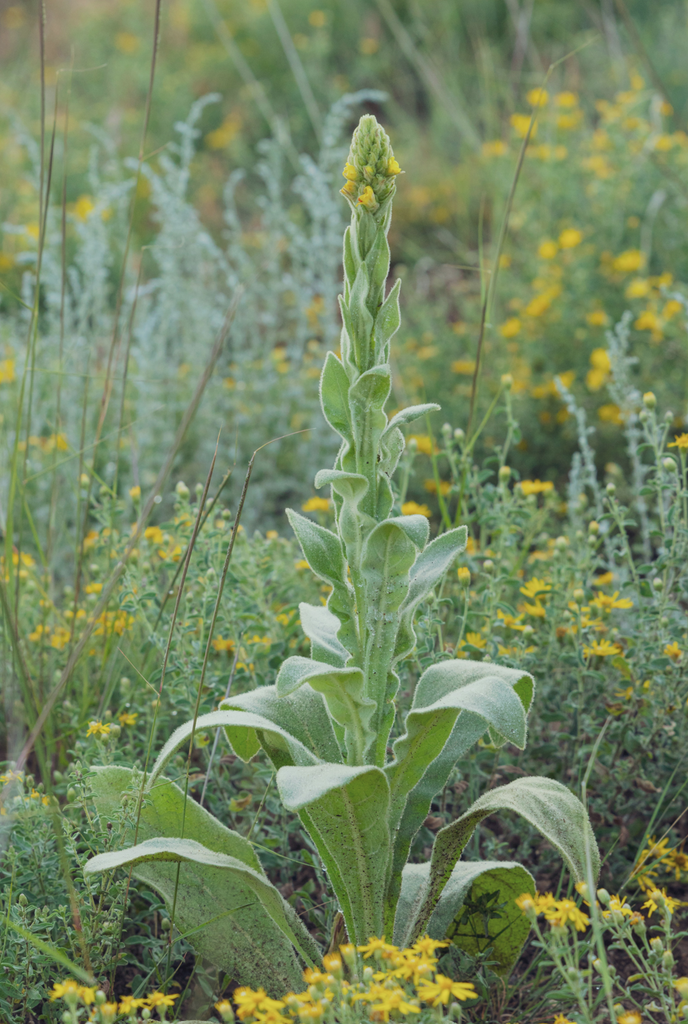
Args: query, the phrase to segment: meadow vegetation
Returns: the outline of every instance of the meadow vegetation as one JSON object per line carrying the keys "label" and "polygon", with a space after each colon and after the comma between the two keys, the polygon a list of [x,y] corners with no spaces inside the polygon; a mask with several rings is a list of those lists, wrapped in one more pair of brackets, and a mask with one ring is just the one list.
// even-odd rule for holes
{"label": "meadow vegetation", "polygon": [[[688,28],[681,4],[585,3],[337,3],[176,1],[164,8],[151,91],[154,10],[131,4],[47,13],[42,62],[36,12],[23,3],[3,8],[0,233],[0,452],[2,762],[0,766],[0,1021],[234,1020],[257,1024],[398,1019],[647,1024],[688,1018],[687,789],[688,410],[686,404],[688,81],[680,56]],[[394,885],[346,909],[353,882],[312,823],[316,808],[294,790],[298,773],[321,772],[306,742],[256,726],[240,737],[241,715],[265,711],[273,686],[286,702],[312,691],[335,723],[327,760],[371,787],[400,753],[423,713],[416,685],[439,671],[455,679],[489,679],[520,720],[490,717],[451,761],[408,837],[409,874],[418,878],[471,805],[505,808],[503,790],[537,776],[584,804],[595,836],[576,854],[514,804],[473,824],[445,916],[394,931]],[[446,548],[448,556],[408,617],[411,645],[395,647],[397,683],[376,706],[353,678],[369,665],[349,626],[334,639],[326,610],[346,625],[349,580],[354,589],[353,618],[378,607],[370,569],[350,532],[355,511],[362,536],[394,536],[401,562]],[[346,434],[322,369],[337,362],[350,376],[389,378],[388,418],[401,414],[380,448],[380,474],[353,458],[363,433]],[[391,265],[378,258],[378,299],[363,296],[341,247],[348,213],[389,230]],[[248,863],[261,879],[227,899],[224,862],[202,867],[158,839],[181,836]],[[374,175],[346,158],[352,129],[367,111],[384,124],[394,146]],[[265,919],[251,935],[273,967],[242,965],[218,947],[244,929],[257,899]],[[372,318],[398,281],[402,320],[365,355],[365,302]],[[312,544],[336,536],[349,571],[332,576]],[[184,901],[184,881],[216,894],[196,920]],[[128,849],[146,840],[177,863],[138,863]],[[163,770],[171,783],[144,794],[140,780]],[[189,720],[183,739],[152,769],[170,736]],[[397,611],[380,606],[380,637]],[[341,336],[340,293],[353,349]]]}

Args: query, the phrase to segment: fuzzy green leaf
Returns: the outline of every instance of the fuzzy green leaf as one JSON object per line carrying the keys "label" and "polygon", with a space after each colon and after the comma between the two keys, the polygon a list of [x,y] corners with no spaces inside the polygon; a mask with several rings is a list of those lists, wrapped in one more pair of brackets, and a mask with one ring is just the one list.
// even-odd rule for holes
{"label": "fuzzy green leaf", "polygon": [[363,753],[373,738],[370,724],[377,706],[364,694],[364,679],[362,670],[356,667],[342,668],[294,655],[282,664],[277,677],[276,688],[279,696],[290,694],[307,682],[315,691],[323,695],[333,720],[344,728],[348,755],[359,763]]}
{"label": "fuzzy green leaf", "polygon": [[194,883],[217,892],[219,880],[217,874],[227,873],[238,877],[257,900],[279,930],[296,948],[307,963],[313,965],[311,957],[295,934],[284,908],[284,901],[280,894],[264,875],[237,858],[208,848],[194,840],[160,836],[143,841],[134,846],[97,855],[87,862],[84,869],[86,874],[91,874],[114,870],[125,865],[136,865],[152,862],[190,863],[194,865]]}
{"label": "fuzzy green leaf", "polygon": [[[496,973],[506,975],[511,970],[530,931],[530,923],[514,900],[524,892],[535,893],[535,884],[530,872],[515,862],[480,861],[457,863],[443,891],[428,925],[428,935],[437,940],[448,940],[473,957],[491,948],[490,958],[497,961]],[[431,865],[407,865],[404,870],[403,881],[394,933],[394,943],[405,945],[412,940],[414,920],[426,896]],[[478,909],[483,904],[494,908],[499,915],[485,920]],[[468,920],[462,920],[465,910]]]}
{"label": "fuzzy green leaf", "polygon": [[395,662],[407,656],[415,645],[415,632],[413,628],[413,618],[418,605],[428,596],[450,567],[460,552],[465,548],[467,539],[467,530],[465,526],[454,529],[435,538],[418,556],[411,571],[408,592],[401,613],[401,621],[394,656]]}
{"label": "fuzzy green leaf", "polygon": [[401,279],[397,279],[389,294],[380,308],[376,316],[373,330],[376,360],[386,362],[389,356],[389,347],[391,339],[399,328],[401,320],[399,305],[399,296],[401,284]]}
{"label": "fuzzy green leaf", "polygon": [[348,399],[348,392],[350,384],[348,376],[341,362],[333,352],[328,352],[320,379],[320,393],[322,409],[328,423],[342,438],[346,443],[351,443],[353,437]]}
{"label": "fuzzy green leaf", "polygon": [[390,851],[389,817],[389,787],[384,772],[374,767],[348,767],[341,765],[321,765],[317,769],[283,768],[278,772],[277,783],[282,801],[287,808],[298,813],[312,836],[339,900],[351,941],[362,943],[369,935],[382,935],[383,898]]}
{"label": "fuzzy green leaf", "polygon": [[415,560],[416,547],[404,528],[397,521],[388,520],[379,524],[368,536],[364,548],[361,571],[366,591],[366,634],[365,661],[366,695],[377,704],[373,730],[377,738],[371,761],[380,765],[384,763],[388,735],[394,716],[392,701],[398,681],[390,670],[399,621],[399,610],[407,594],[409,585],[409,571]]}
{"label": "fuzzy green leaf", "polygon": [[340,620],[324,606],[315,606],[302,602],[299,606],[301,625],[304,633],[311,642],[311,658],[315,661],[321,661],[336,667],[344,667],[351,655],[338,639],[338,633],[340,626]]}
{"label": "fuzzy green leaf", "polygon": [[397,412],[390,420],[387,426],[385,433],[386,434],[395,428],[411,422],[434,411],[439,411],[441,407],[433,402],[419,405],[410,406]]}
{"label": "fuzzy green leaf", "polygon": [[343,553],[339,537],[334,533],[291,509],[287,509],[286,514],[302,549],[305,558],[313,572],[325,582],[334,587],[347,587]]}
{"label": "fuzzy green leaf", "polygon": [[283,751],[293,763],[304,765],[319,763],[319,758],[302,743],[287,731],[261,715],[242,711],[222,710],[199,716],[194,723],[193,719],[178,727],[172,734],[164,745],[151,771],[147,784],[147,789],[152,788],[157,778],[180,747],[187,744],[193,734],[202,732],[207,729],[222,728],[233,730],[232,735],[236,742],[232,744],[236,754],[243,760],[248,760],[260,749],[257,732],[264,732],[269,735],[270,746]]}
{"label": "fuzzy green leaf", "polygon": [[[323,761],[337,761],[341,759],[341,753],[332,726],[331,719],[322,695],[316,692],[306,684],[288,696],[279,697],[275,686],[261,686],[254,690],[231,697],[221,702],[220,710],[238,710],[258,714],[286,731]],[[270,757],[277,753],[270,745],[268,734],[264,731],[253,732]],[[239,730],[228,728],[226,732],[231,743],[239,742]]]}
{"label": "fuzzy green leaf", "polygon": [[461,817],[438,832],[433,849],[427,895],[415,926],[417,935],[424,930],[434,910],[440,895],[475,828],[483,818],[499,810],[511,810],[517,812],[539,831],[561,854],[577,882],[586,880],[586,854],[589,858],[593,877],[597,879],[600,868],[599,853],[586,810],[580,801],[562,784],[551,779],[526,777],[485,793]]}
{"label": "fuzzy green leaf", "polygon": [[[300,983],[300,969],[292,944],[275,925],[242,874],[210,869],[189,863],[180,872],[174,921],[181,933],[194,932],[188,939],[200,955],[206,957],[240,984],[265,987],[277,998],[288,988]],[[252,845],[239,834],[228,829],[191,798],[186,801],[185,827],[205,848],[235,859],[264,879],[263,871]],[[160,779],[144,799],[138,828],[138,840],[180,836],[185,803],[182,789],[166,779]],[[121,813],[122,794],[137,787],[143,779],[140,774],[121,766],[91,768],[90,780],[95,806],[102,820],[116,820]],[[174,901],[177,867],[174,863],[146,862],[134,867],[134,875],[161,894],[170,912]],[[283,902],[285,916],[308,956],[317,962],[318,950],[292,908]],[[132,828],[123,841],[134,842],[134,832]]]}
{"label": "fuzzy green leaf", "polygon": [[391,378],[389,365],[375,367],[362,374],[350,388],[349,395],[354,441],[356,464],[356,472],[364,475],[369,482],[370,486],[361,503],[362,510],[370,515],[375,515],[377,506],[377,481],[379,444],[386,425],[386,416],[382,410],[391,389]]}

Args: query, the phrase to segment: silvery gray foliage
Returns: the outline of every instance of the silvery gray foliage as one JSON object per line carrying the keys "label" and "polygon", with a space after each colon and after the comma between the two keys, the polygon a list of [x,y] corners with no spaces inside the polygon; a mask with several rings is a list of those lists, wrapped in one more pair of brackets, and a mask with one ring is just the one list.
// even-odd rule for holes
{"label": "silvery gray foliage", "polygon": [[[399,325],[399,282],[387,293],[390,254],[387,239],[398,167],[386,135],[373,116],[364,116],[354,134],[342,191],[351,208],[351,222],[344,235],[344,282],[340,355],[329,352],[321,377],[322,412],[341,444],[333,468],[317,473],[315,487],[329,487],[337,515],[332,531],[289,509],[289,519],[311,569],[331,589],[326,606],[300,605],[301,624],[311,643],[311,658],[292,656],[282,664],[275,683],[223,701],[219,710],[185,723],[167,740],[144,786],[145,797],[157,807],[161,793],[175,792],[163,773],[173,755],[200,730],[223,728],[235,754],[246,762],[262,750],[273,764],[283,805],[298,815],[317,849],[337,898],[350,940],[359,943],[382,933],[406,945],[425,932],[442,939],[479,877],[505,900],[513,900],[513,885],[535,891],[532,877],[518,864],[494,862],[467,865],[459,859],[481,819],[503,809],[520,813],[559,851],[577,880],[595,882],[600,860],[584,806],[563,785],[550,779],[522,778],[484,794],[462,816],[438,832],[429,863],[407,864],[412,841],[459,758],[485,734],[492,744],[524,747],[534,686],[531,674],[486,662],[446,659],[428,667],[418,680],[411,707],[390,750],[388,746],[397,713],[398,665],[415,648],[414,615],[466,546],[465,526],[429,539],[429,523],[423,515],[396,516],[390,482],[405,444],[400,426],[437,408],[433,405],[410,407],[388,419],[384,409],[391,390],[390,345]],[[203,843],[192,822],[180,833],[173,815],[160,808],[153,835],[131,848],[93,857],[86,870],[94,873],[132,864],[170,902],[169,861],[182,865],[177,893],[185,909],[184,928],[202,925],[210,888],[224,872],[231,886],[250,886],[272,942],[290,941],[306,964],[314,957],[303,927],[297,927],[276,890],[272,892],[234,834],[214,823],[213,844]],[[190,940],[240,982],[254,970],[244,947],[234,949],[230,924],[219,949],[193,929]],[[512,967],[526,934],[522,922],[493,935],[494,955],[504,972]],[[99,769],[94,783],[96,803],[106,809],[110,768]],[[251,920],[252,908],[236,921]],[[269,974],[262,983],[277,988]]]}

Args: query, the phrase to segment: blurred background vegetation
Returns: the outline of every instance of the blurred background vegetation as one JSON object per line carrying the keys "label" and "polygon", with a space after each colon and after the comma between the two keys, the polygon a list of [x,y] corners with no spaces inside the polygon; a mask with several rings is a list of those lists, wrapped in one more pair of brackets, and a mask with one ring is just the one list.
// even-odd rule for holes
{"label": "blurred background vegetation", "polygon": [[[686,275],[686,191],[688,71],[681,57],[687,6],[674,0],[645,3],[628,0],[467,0],[426,4],[396,0],[314,3],[309,0],[174,0],[161,8],[160,38],[143,175],[138,186],[128,284],[143,257],[142,284],[160,279],[162,249],[185,248],[192,232],[225,256],[234,245],[234,287],[246,277],[282,300],[263,312],[262,344],[239,327],[234,347],[246,357],[220,360],[223,385],[213,390],[213,427],[228,425],[240,455],[275,434],[317,423],[317,374],[325,348],[337,347],[338,218],[343,216],[332,159],[327,166],[329,236],[315,266],[295,274],[293,258],[322,195],[303,176],[303,153],[317,161],[329,145],[327,111],[346,94],[375,89],[377,98],[351,103],[340,127],[340,141],[363,109],[373,109],[389,128],[405,175],[400,181],[392,238],[394,276],[403,276],[404,321],[397,348],[396,402],[399,407],[425,394],[442,403],[445,417],[465,425],[481,314],[498,229],[533,103],[549,66],[555,64],[520,178],[493,306],[488,310],[481,401],[486,407],[503,372],[513,373],[522,431],[516,469],[562,481],[575,445],[575,430],[552,378],[561,373],[596,428],[598,464],[625,463],[619,410],[604,389],[609,379],[603,333],[628,307],[633,314],[637,385],[658,390],[681,421],[685,413],[686,354],[680,310],[670,293]],[[66,259],[76,261],[102,217],[101,314],[114,307],[133,165],[139,146],[150,73],[155,6],[122,2],[105,6],[77,3],[50,6],[45,28],[46,146],[51,132],[56,86],[58,118],[53,179],[56,261],[63,173],[67,213]],[[36,157],[27,141],[41,138],[38,13],[33,4],[2,7],[0,131],[4,172],[0,198],[3,337],[7,360],[23,358],[11,322],[37,237]],[[184,301],[170,283],[167,320],[184,322],[165,347],[166,367],[178,370],[173,389],[181,407],[189,396],[181,378],[194,368],[209,303],[230,283],[225,277]],[[152,180],[166,171],[193,103],[215,94],[199,111],[183,186],[186,224]],[[274,514],[293,489],[306,493],[299,453],[313,441],[302,439],[277,445],[270,473],[281,467],[280,483],[266,493],[262,512]],[[277,419],[266,414],[265,360],[280,394],[291,395],[289,414]],[[198,438],[186,444],[186,466],[206,461],[208,453]],[[279,227],[269,223],[276,190],[284,216]],[[105,345],[91,354],[90,374],[102,369]],[[120,220],[112,196],[119,182]],[[234,221],[228,224],[228,180]],[[70,115],[64,161],[66,104]],[[263,139],[276,140],[268,157]]]}

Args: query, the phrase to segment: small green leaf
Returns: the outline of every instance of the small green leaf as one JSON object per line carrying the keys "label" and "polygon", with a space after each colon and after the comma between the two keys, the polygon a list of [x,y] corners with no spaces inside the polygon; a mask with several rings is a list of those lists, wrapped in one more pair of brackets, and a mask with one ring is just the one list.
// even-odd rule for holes
{"label": "small green leaf", "polygon": [[375,349],[376,359],[387,361],[390,341],[399,328],[401,320],[399,305],[399,296],[401,284],[401,279],[397,279],[389,294],[380,308],[375,319],[374,328]]}
{"label": "small green leaf", "polygon": [[287,509],[286,514],[302,549],[305,558],[313,572],[325,582],[333,586],[346,587],[346,578],[343,554],[339,536],[291,509]]}
{"label": "small green leaf", "polygon": [[391,431],[396,427],[400,427],[432,412],[441,410],[441,407],[434,403],[426,403],[405,408],[396,413],[390,420],[384,433],[386,434]]}
{"label": "small green leaf", "polygon": [[463,526],[440,535],[424,548],[417,558],[411,571],[408,593],[402,609],[401,622],[394,653],[395,662],[407,656],[413,648],[416,642],[413,620],[417,607],[431,592],[447,571],[461,551],[465,548],[467,540],[467,528]]}
{"label": "small green leaf", "polygon": [[348,399],[349,379],[343,365],[333,352],[328,352],[321,376],[320,385],[320,395],[323,412],[328,423],[342,437],[345,442],[351,443],[353,439]]}
{"label": "small green leaf", "polygon": [[390,850],[389,815],[389,787],[384,772],[375,767],[332,765],[321,765],[316,769],[284,768],[277,773],[277,783],[282,801],[287,808],[298,813],[314,841],[339,901],[351,941],[361,943],[370,936],[382,934],[383,901]]}
{"label": "small green leaf", "polygon": [[302,602],[299,606],[301,625],[304,633],[311,642],[311,658],[315,661],[322,661],[339,668],[345,666],[351,655],[338,639],[338,633],[340,626],[340,620],[324,606],[315,606]]}

